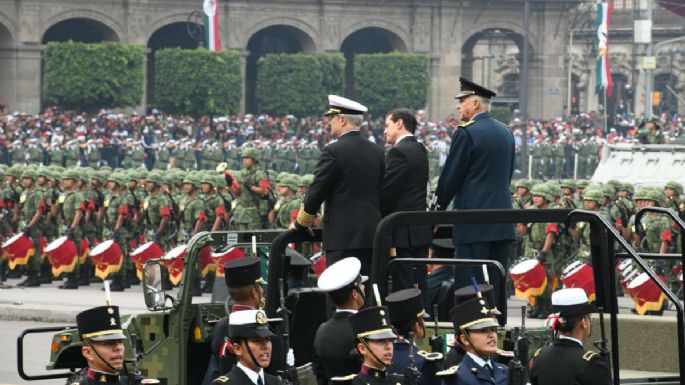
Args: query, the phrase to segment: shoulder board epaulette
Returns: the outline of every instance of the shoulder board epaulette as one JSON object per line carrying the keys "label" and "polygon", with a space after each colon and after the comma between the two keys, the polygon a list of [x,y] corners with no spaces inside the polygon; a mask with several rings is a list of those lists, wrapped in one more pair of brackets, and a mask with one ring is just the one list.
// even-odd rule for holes
{"label": "shoulder board epaulette", "polygon": [[143,385],[155,385],[160,383],[159,379],[147,378],[145,379],[140,380],[140,384]]}
{"label": "shoulder board epaulette", "polygon": [[535,351],[533,356],[534,358],[538,356],[542,349],[543,348],[540,348]]}
{"label": "shoulder board epaulette", "polygon": [[353,380],[357,375],[358,374],[349,374],[351,375],[341,376],[336,376],[331,378],[330,381],[333,382],[344,382]]}
{"label": "shoulder board epaulette", "polygon": [[587,361],[591,361],[594,357],[600,355],[597,353],[592,351],[588,351],[586,352],[585,352],[582,358]]}
{"label": "shoulder board epaulette", "polygon": [[220,382],[225,383],[231,380],[230,379],[230,378],[226,376],[220,376],[213,381],[218,382],[216,381]]}
{"label": "shoulder board epaulette", "polygon": [[514,353],[513,351],[509,351],[498,349],[497,351],[497,355],[505,357],[514,357]]}
{"label": "shoulder board epaulette", "polygon": [[459,128],[463,128],[468,126],[474,123],[476,121],[474,120],[470,120],[470,121],[462,123],[457,127]]}
{"label": "shoulder board epaulette", "polygon": [[427,361],[438,361],[443,359],[443,354],[439,352],[429,352],[422,350],[421,350],[417,352],[418,355],[422,357]]}
{"label": "shoulder board epaulette", "polygon": [[449,376],[454,375],[457,371],[459,366],[457,365],[456,365],[441,371],[437,371],[436,376],[441,377]]}

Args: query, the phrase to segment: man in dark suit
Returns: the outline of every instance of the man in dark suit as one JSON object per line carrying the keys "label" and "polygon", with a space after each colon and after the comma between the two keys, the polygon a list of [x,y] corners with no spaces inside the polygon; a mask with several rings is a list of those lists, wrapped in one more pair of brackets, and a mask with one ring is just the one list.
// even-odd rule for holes
{"label": "man in dark suit", "polygon": [[229,314],[229,336],[231,340],[232,350],[238,359],[237,364],[226,374],[215,379],[211,385],[233,384],[238,385],[278,385],[282,383],[278,377],[265,373],[264,368],[270,365],[272,348],[270,337],[275,337],[269,326],[269,321],[262,310],[245,310]]}
{"label": "man in dark suit", "polygon": [[[450,151],[439,179],[435,197],[437,208],[444,210],[453,199],[454,210],[479,209],[512,209],[509,187],[514,168],[514,138],[509,129],[502,123],[492,118],[489,113],[490,99],[497,94],[465,79],[460,78],[462,91],[457,97],[457,109],[463,122],[456,130],[453,136]],[[466,259],[486,259],[499,261],[507,271],[511,245],[515,238],[514,224],[460,224],[453,227],[453,239],[457,258]],[[480,268],[458,267],[455,271],[455,287],[462,287],[470,284],[470,276],[479,276]],[[499,274],[491,274],[492,282],[496,289],[501,285]],[[499,309],[507,308],[502,304],[496,303]]]}
{"label": "man in dark suit", "polygon": [[361,264],[359,260],[353,257],[348,257],[328,267],[321,275],[317,284],[319,289],[328,293],[329,297],[336,307],[334,315],[327,321],[319,326],[315,336],[312,362],[318,385],[327,385],[333,377],[347,376],[358,372],[360,367],[359,358],[354,355],[354,343],[355,337],[348,319],[364,305],[364,282],[366,277],[360,275]]}
{"label": "man in dark suit", "polygon": [[[384,133],[388,144],[393,145],[386,155],[385,164],[385,173],[383,181],[381,197],[381,212],[383,216],[400,211],[425,211],[427,207],[426,201],[428,181],[428,158],[425,146],[417,141],[414,134],[417,123],[414,114],[408,109],[400,108],[390,112],[386,117]],[[432,239],[432,234],[429,226],[403,226],[395,228],[393,235],[393,243],[395,250],[395,256],[399,258],[414,257],[426,257],[429,245]],[[425,264],[413,265],[401,264],[394,267],[392,279],[392,291],[413,287],[416,283],[422,291],[426,281],[427,272]]]}
{"label": "man in dark suit", "polygon": [[353,256],[359,258],[362,264],[362,274],[369,275],[371,268],[371,258],[374,234],[381,217],[380,208],[380,197],[384,168],[384,153],[378,146],[360,135],[359,127],[361,123],[363,113],[367,111],[366,107],[354,101],[334,95],[329,95],[329,110],[324,114],[330,118],[333,135],[339,139],[335,142],[324,147],[314,173],[314,178],[305,197],[295,224],[296,229],[309,231],[320,208],[325,203],[323,218],[323,246],[328,266],[346,257]]}

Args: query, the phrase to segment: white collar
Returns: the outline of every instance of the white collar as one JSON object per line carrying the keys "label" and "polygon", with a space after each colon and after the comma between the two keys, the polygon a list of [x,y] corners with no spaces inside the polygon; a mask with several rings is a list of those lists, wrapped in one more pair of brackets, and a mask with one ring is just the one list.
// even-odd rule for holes
{"label": "white collar", "polygon": [[481,367],[483,367],[487,364],[488,365],[494,370],[494,368],[489,358],[487,361],[477,355],[470,352],[467,352],[467,353],[475,363]]}
{"label": "white collar", "polygon": [[563,335],[559,335],[558,339],[565,339],[576,342],[577,343],[582,347],[583,345],[582,341],[579,341],[581,340],[569,336]]}
{"label": "white collar", "polygon": [[348,313],[355,314],[359,311],[352,309],[343,309],[337,308],[336,311],[336,313]]}
{"label": "white collar", "polygon": [[252,383],[256,385],[258,380],[258,377],[261,377],[262,381],[262,384],[266,384],[265,382],[264,375],[264,371],[261,367],[259,372],[255,372],[241,363],[239,362],[238,361],[237,365],[248,377]]}
{"label": "white collar", "polygon": [[404,135],[396,140],[395,145],[399,144],[402,140],[408,137],[413,136],[414,136],[413,134],[409,133],[405,135]]}

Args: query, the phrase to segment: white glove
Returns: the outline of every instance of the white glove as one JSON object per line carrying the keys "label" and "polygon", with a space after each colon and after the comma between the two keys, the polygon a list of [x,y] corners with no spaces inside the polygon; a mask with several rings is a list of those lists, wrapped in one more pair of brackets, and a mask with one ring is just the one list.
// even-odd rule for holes
{"label": "white glove", "polygon": [[294,366],[295,362],[295,359],[293,350],[292,348],[288,350],[286,358],[286,364],[289,366]]}

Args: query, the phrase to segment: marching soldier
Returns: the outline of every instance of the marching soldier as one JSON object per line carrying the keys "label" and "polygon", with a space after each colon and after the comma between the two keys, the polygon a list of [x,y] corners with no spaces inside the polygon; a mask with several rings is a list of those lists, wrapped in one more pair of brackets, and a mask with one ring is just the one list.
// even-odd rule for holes
{"label": "marching soldier", "polygon": [[318,289],[327,293],[330,300],[334,303],[336,310],[331,318],[319,326],[315,335],[312,361],[313,369],[319,385],[327,385],[332,378],[351,375],[359,371],[359,360],[354,356],[355,344],[355,338],[349,318],[363,307],[365,300],[363,283],[368,278],[360,275],[361,265],[360,261],[353,257],[348,257],[337,262],[328,267],[321,275],[318,280]]}
{"label": "marching soldier", "polygon": [[278,385],[282,383],[278,377],[264,372],[272,360],[272,352],[273,348],[271,338],[275,337],[269,326],[270,322],[276,321],[267,319],[266,314],[261,310],[246,310],[229,314],[228,335],[231,341],[231,349],[239,361],[226,374],[215,379],[211,385],[235,385]]}
{"label": "marching soldier", "polygon": [[[85,207],[83,195],[77,188],[77,182],[81,176],[78,170],[70,169],[64,172],[62,180],[64,191],[59,199],[59,203],[60,216],[62,220],[63,230],[62,235],[66,236],[75,243],[78,255],[81,256],[82,223]],[[65,283],[59,286],[60,289],[77,289],[80,272],[80,266],[78,260],[73,272],[67,274],[67,279]]]}
{"label": "marching soldier", "polygon": [[536,351],[530,363],[530,379],[532,385],[611,385],[611,377],[608,365],[600,354],[584,349],[582,340],[591,337],[592,323],[589,314],[596,311],[595,307],[589,303],[587,296],[583,289],[577,288],[561,289],[553,294],[552,303],[556,316],[551,322],[551,327],[558,336],[554,343]]}
{"label": "marching soldier", "polygon": [[183,179],[183,188],[186,194],[179,207],[181,214],[181,234],[179,234],[179,242],[184,243],[189,242],[192,237],[199,232],[204,230],[205,223],[207,219],[204,206],[204,202],[199,193],[200,184],[197,178],[190,173]]}
{"label": "marching soldier", "polygon": [[562,190],[563,195],[562,200],[562,204],[563,208],[567,208],[574,209],[579,207],[578,203],[575,198],[574,195],[576,187],[576,182],[572,179],[565,179],[561,181],[560,186]]}
{"label": "marching soldier", "polygon": [[231,184],[230,188],[233,195],[236,196],[236,206],[233,212],[233,216],[236,230],[252,230],[264,228],[264,221],[262,217],[267,215],[262,203],[262,200],[270,193],[271,187],[268,180],[268,176],[265,171],[258,169],[259,158],[256,149],[252,148],[246,148],[242,154],[243,165],[244,167],[241,173],[240,184]]}
{"label": "marching soldier", "polygon": [[223,219],[222,216],[225,210],[224,207],[224,203],[215,188],[216,182],[214,174],[207,171],[202,173],[200,177],[202,198],[203,198],[205,206],[205,211],[207,215],[207,219],[205,223],[205,230],[210,231],[216,231],[220,229],[220,221]]}
{"label": "marching soldier", "polygon": [[672,209],[676,213],[682,218],[685,218],[685,200],[682,199],[683,190],[683,186],[678,182],[674,181],[670,181],[666,183],[664,190],[667,198],[667,202],[666,207]]}
{"label": "marching soldier", "polygon": [[[571,230],[573,240],[578,243],[578,248],[576,254],[578,260],[584,263],[588,263],[591,254],[590,247],[591,243],[590,236],[590,225],[586,222],[577,222],[575,228]],[[584,191],[583,198],[583,208],[586,210],[598,212],[608,220],[608,214],[602,210],[601,204],[604,202],[604,194],[597,188],[591,187]]]}
{"label": "marching soldier", "polygon": [[22,178],[22,182],[25,189],[20,198],[22,230],[26,236],[32,240],[35,253],[30,257],[27,267],[27,279],[20,283],[19,286],[30,287],[37,287],[41,285],[40,276],[40,238],[42,234],[43,223],[42,218],[46,208],[45,200],[41,192],[36,186],[36,173],[31,167],[24,170]]}
{"label": "marching soldier", "polygon": [[103,206],[105,210],[104,223],[104,238],[114,240],[121,248],[123,261],[120,271],[114,274],[111,289],[113,291],[122,291],[129,286],[129,274],[136,272],[129,255],[130,251],[129,246],[129,241],[131,238],[131,225],[134,220],[134,210],[133,205],[128,193],[127,184],[127,176],[114,172],[109,175],[107,179],[108,187],[110,194],[105,199]]}
{"label": "marching soldier", "polygon": [[532,197],[530,193],[532,186],[532,181],[522,179],[517,182],[515,186],[517,191],[513,197],[513,204],[514,208],[523,209],[528,207],[531,203]]}
{"label": "marching soldier", "polygon": [[5,187],[4,192],[5,206],[9,213],[9,223],[10,231],[17,232],[19,227],[20,201],[20,197],[23,191],[23,189],[19,180],[22,174],[19,166],[14,166],[7,169],[5,173],[6,175]]}
{"label": "marching soldier", "polygon": [[393,343],[397,337],[388,321],[389,315],[388,307],[378,306],[363,309],[350,317],[350,322],[355,338],[355,348],[363,359],[361,370],[350,382],[354,385],[395,385],[401,382],[401,377],[388,373],[388,369],[392,363],[394,352]]}
{"label": "marching soldier", "polygon": [[[633,240],[635,249],[640,252],[649,253],[667,253],[672,242],[671,223],[669,217],[659,214],[650,212],[643,216],[641,226],[644,232],[633,231]],[[638,210],[645,207],[658,207],[662,206],[665,200],[665,195],[658,189],[647,187],[643,187],[634,195]]]}
{"label": "marching soldier", "polygon": [[173,236],[171,223],[171,203],[167,195],[161,192],[161,188],[164,183],[164,180],[161,174],[157,172],[152,172],[147,176],[145,189],[149,192],[144,201],[142,211],[143,220],[146,228],[145,237],[146,241],[153,241],[159,245],[165,251],[169,250],[171,243],[170,237]]}
{"label": "marching soldier", "polygon": [[[554,246],[559,235],[558,225],[550,223],[530,223],[517,225],[519,233],[524,237],[524,254],[527,259],[538,259],[545,267],[548,279],[548,283],[544,291],[541,295],[535,297],[535,307],[529,309],[527,316],[531,318],[545,319],[551,312],[551,295],[556,286],[555,278],[560,276],[563,261],[555,255]],[[547,208],[553,199],[552,194],[549,188],[546,184],[539,184],[534,186],[531,192],[533,199],[533,205],[530,209],[543,209]]]}
{"label": "marching soldier", "polygon": [[[104,216],[104,203],[105,197],[102,188],[106,181],[106,176],[98,171],[94,171],[90,173],[90,186],[85,192],[84,204],[86,208],[85,210],[83,223],[83,235],[88,241],[90,245],[95,245],[102,240],[103,225],[102,221]],[[91,268],[90,258],[89,257],[81,268],[79,285],[89,285],[89,280]]]}
{"label": "marching soldier", "polygon": [[277,185],[277,189],[280,199],[274,208],[274,213],[275,215],[273,224],[274,224],[276,228],[287,229],[293,220],[293,214],[296,214],[300,207],[302,202],[302,200],[296,195],[298,182],[296,176],[287,176],[279,181]]}

